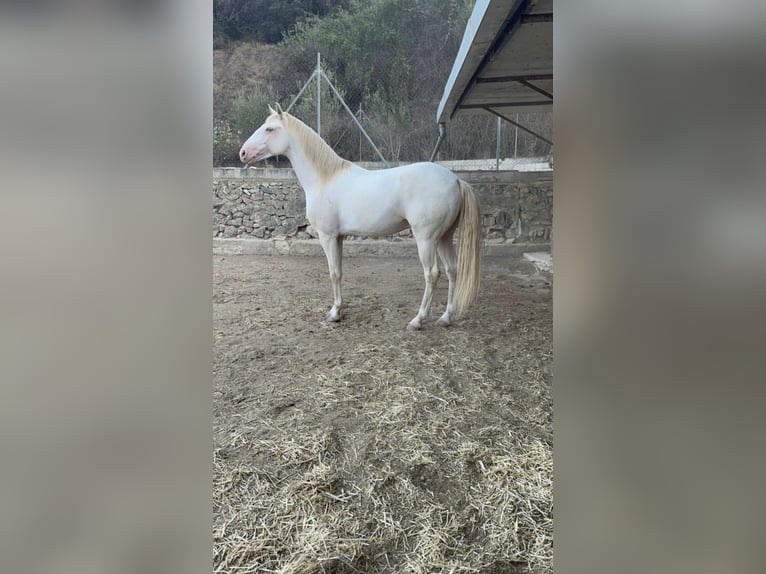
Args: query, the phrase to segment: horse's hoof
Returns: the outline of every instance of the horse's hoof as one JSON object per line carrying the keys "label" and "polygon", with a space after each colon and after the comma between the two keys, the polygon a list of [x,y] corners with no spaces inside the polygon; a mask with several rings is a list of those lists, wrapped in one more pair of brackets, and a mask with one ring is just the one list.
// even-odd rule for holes
{"label": "horse's hoof", "polygon": [[451,321],[450,320],[445,318],[446,317],[441,317],[440,319],[436,321],[436,325],[442,327],[447,327],[451,325]]}
{"label": "horse's hoof", "polygon": [[338,313],[328,312],[326,315],[326,321],[331,323],[340,321],[340,314]]}
{"label": "horse's hoof", "polygon": [[407,326],[407,330],[412,331],[417,331],[421,329],[421,323],[414,321],[410,321]]}

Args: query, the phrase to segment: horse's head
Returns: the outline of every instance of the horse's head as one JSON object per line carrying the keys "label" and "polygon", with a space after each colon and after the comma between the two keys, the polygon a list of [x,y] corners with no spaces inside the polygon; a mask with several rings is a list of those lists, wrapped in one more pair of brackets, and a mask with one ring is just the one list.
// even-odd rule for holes
{"label": "horse's head", "polygon": [[246,141],[241,148],[239,154],[240,160],[247,165],[277,155],[283,155],[286,151],[289,143],[287,131],[284,124],[284,113],[278,103],[275,110],[269,106],[270,115],[266,120]]}

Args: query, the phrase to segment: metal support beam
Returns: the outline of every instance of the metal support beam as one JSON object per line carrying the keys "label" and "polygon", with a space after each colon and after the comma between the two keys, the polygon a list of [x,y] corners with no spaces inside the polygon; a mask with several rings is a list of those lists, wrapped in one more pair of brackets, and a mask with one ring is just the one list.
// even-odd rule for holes
{"label": "metal support beam", "polygon": [[[456,109],[477,109],[498,108],[503,108],[524,107],[528,106],[535,107],[541,107],[552,106],[552,102],[548,100],[546,101],[516,102],[508,103],[510,102],[495,102],[471,104],[462,104]],[[548,111],[546,110],[538,110],[541,111]]]}
{"label": "metal support beam", "polygon": [[496,111],[487,107],[483,108],[489,112],[494,114],[497,116],[502,118],[507,121],[513,125],[535,137],[547,143],[552,146],[554,145],[552,141],[537,133],[519,123]]}
{"label": "metal support beam", "polygon": [[513,75],[493,77],[476,78],[476,84],[487,83],[500,83],[511,82],[528,81],[549,80],[553,80],[553,74],[524,74],[520,75]]}
{"label": "metal support beam", "polygon": [[430,157],[429,161],[432,162],[434,161],[436,157],[442,143],[446,136],[446,127],[444,123],[439,123],[438,125],[439,131],[439,135],[433,151]]}
{"label": "metal support beam", "polygon": [[525,14],[521,16],[521,24],[542,23],[553,22],[553,13],[540,13],[538,14]]}
{"label": "metal support beam", "polygon": [[525,80],[518,80],[518,82],[526,87],[535,91],[553,100],[553,94]]}
{"label": "metal support beam", "polygon": [[318,68],[319,72],[319,77],[324,79],[343,107],[348,113],[356,125],[384,164],[388,167],[390,167],[390,165],[383,156],[377,147],[371,139],[355,115],[350,109],[338,91],[324,72]]}
{"label": "metal support beam", "polygon": [[289,105],[284,111],[289,112],[315,78],[316,71],[314,71],[295,97]]}

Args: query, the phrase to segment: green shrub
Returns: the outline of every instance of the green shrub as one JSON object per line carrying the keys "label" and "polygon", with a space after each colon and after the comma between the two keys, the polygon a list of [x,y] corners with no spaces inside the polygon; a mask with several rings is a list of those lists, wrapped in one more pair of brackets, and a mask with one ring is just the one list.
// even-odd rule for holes
{"label": "green shrub", "polygon": [[244,140],[240,141],[232,129],[230,123],[223,121],[214,126],[213,137],[213,165],[218,167],[227,166],[236,166],[240,165],[238,154],[241,146]]}
{"label": "green shrub", "polygon": [[265,86],[247,94],[241,91],[237,94],[232,102],[230,118],[232,122],[232,127],[234,131],[243,141],[253,133],[264,121],[268,115],[268,106],[274,106],[277,99],[271,90]]}

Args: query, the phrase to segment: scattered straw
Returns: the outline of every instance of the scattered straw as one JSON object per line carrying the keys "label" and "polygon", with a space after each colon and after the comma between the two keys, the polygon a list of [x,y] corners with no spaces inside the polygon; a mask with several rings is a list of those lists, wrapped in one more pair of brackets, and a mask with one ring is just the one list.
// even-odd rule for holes
{"label": "scattered straw", "polygon": [[[318,327],[312,342],[316,360],[292,368],[288,356],[271,369],[268,356],[236,366],[216,380],[216,445],[214,457],[214,572],[219,573],[333,574],[370,573],[552,573],[552,437],[549,371],[551,351],[549,302],[518,298],[506,303],[499,286],[494,296],[487,281],[473,324],[434,333],[405,334],[401,325],[387,317],[373,334],[359,315],[337,328]],[[217,342],[219,362],[254,352],[268,335],[274,353],[288,353],[290,330],[275,323],[267,335],[246,324]],[[482,308],[493,298],[514,308],[508,322],[492,321],[498,307]],[[299,332],[294,341],[308,340]]]}

